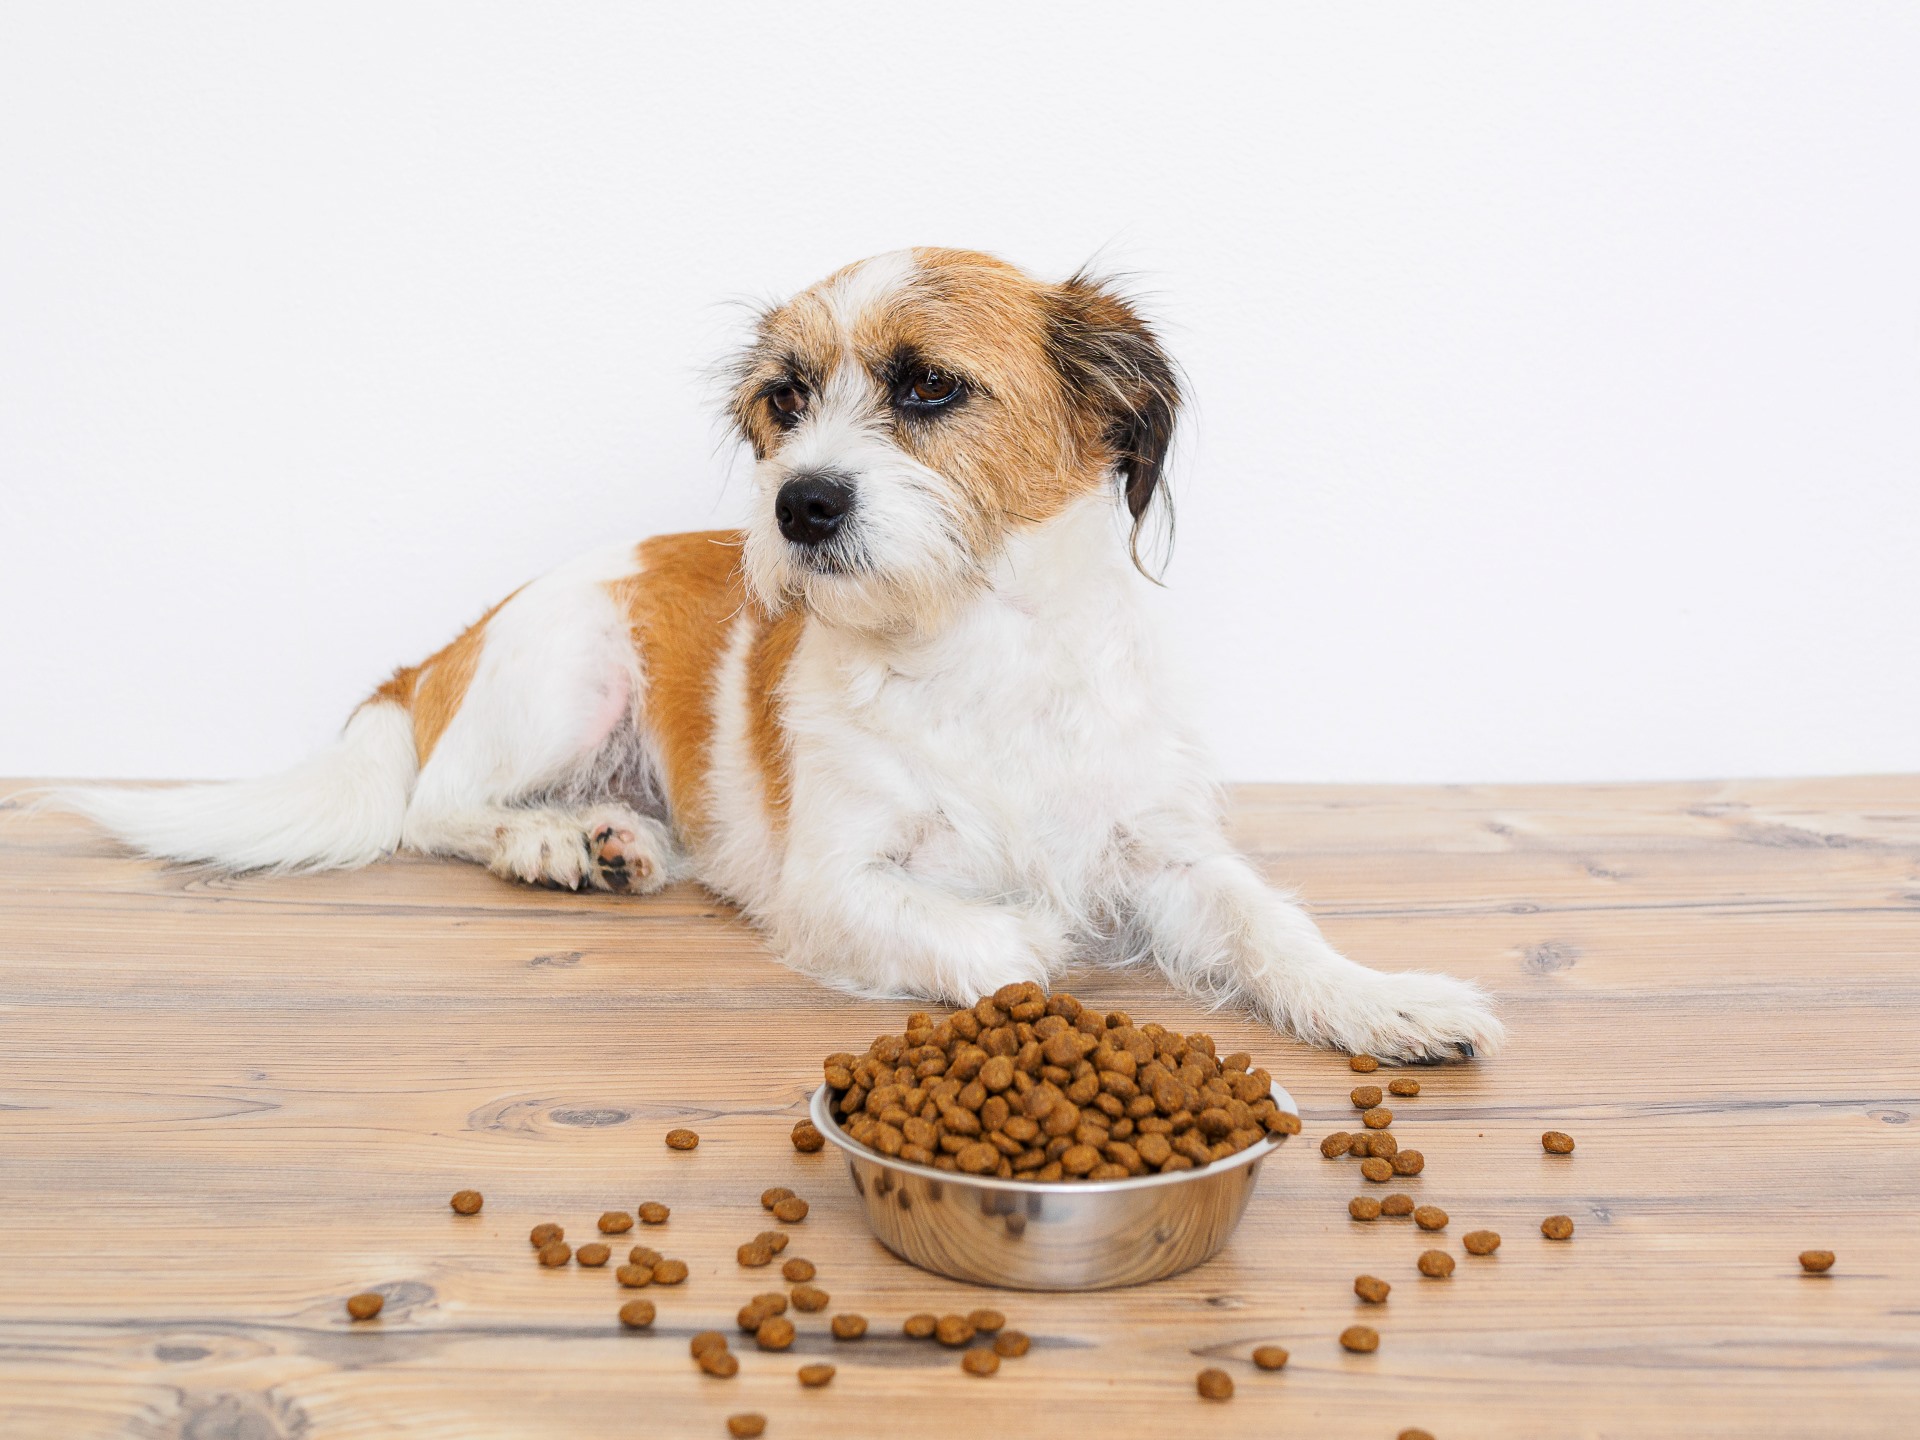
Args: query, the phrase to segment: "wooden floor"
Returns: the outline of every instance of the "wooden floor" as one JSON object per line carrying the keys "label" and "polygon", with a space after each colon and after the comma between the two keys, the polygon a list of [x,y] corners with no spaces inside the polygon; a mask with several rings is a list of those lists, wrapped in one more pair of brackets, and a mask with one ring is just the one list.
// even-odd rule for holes
{"label": "wooden floor", "polygon": [[[1268,1163],[1245,1223],[1218,1259],[1185,1276],[1138,1290],[1073,1297],[978,1291],[921,1275],[888,1257],[863,1230],[841,1161],[795,1154],[786,1138],[824,1054],[899,1027],[908,1007],[831,996],[777,965],[731,913],[690,888],[643,901],[515,889],[469,867],[405,859],[354,875],[216,880],[124,859],[75,821],[0,814],[0,1428],[7,1437],[722,1437],[728,1413],[764,1411],[770,1436],[1300,1435],[1385,1440],[1416,1424],[1440,1437],[1914,1436],[1920,1422],[1920,777],[1609,788],[1260,788],[1236,792],[1236,833],[1276,881],[1300,888],[1347,953],[1384,967],[1431,966],[1482,980],[1499,995],[1513,1043],[1496,1061],[1422,1072],[1393,1129],[1429,1163],[1406,1187],[1453,1216],[1442,1243],[1490,1226],[1506,1244],[1435,1282],[1412,1266],[1429,1243],[1405,1222],[1352,1223],[1344,1205],[1367,1185],[1315,1145],[1351,1117],[1346,1061],[1175,1000],[1150,974],[1074,976],[1080,996],[1250,1048],[1302,1102],[1308,1132]],[[813,1202],[789,1252],[814,1259],[833,1306],[870,1316],[869,1338],[837,1345],[811,1315],[790,1354],[742,1353],[733,1381],[696,1374],[685,1344],[775,1277],[736,1266],[734,1247],[766,1224],[756,1196],[781,1183]],[[649,1199],[674,1207],[652,1243],[692,1266],[649,1337],[620,1332],[611,1273],[536,1267],[525,1232],[550,1218],[580,1239],[600,1212]],[[1036,1344],[992,1380],[963,1376],[952,1353],[898,1335],[905,1315],[997,1304]],[[367,1287],[389,1296],[380,1321],[351,1325],[341,1302]],[[1223,1366],[1239,1388],[1227,1404],[1199,1401],[1193,1376]],[[1346,1355],[1334,1338],[1356,1320],[1378,1325],[1378,1354]],[[1394,1284],[1385,1307],[1361,1306],[1350,1285],[1364,1271]],[[1811,1246],[1839,1252],[1829,1277],[1802,1277],[1794,1257]],[[825,1358],[840,1368],[826,1390],[800,1389],[796,1365]],[[1262,1342],[1292,1350],[1284,1373],[1259,1373],[1246,1358]],[[445,1198],[468,1185],[487,1194],[481,1216],[454,1217]],[[1559,1211],[1578,1222],[1571,1244],[1544,1241],[1538,1222]],[[1544,1156],[1538,1136],[1551,1126],[1578,1138],[1573,1157]],[[678,1124],[702,1133],[697,1152],[669,1153],[661,1136]]]}

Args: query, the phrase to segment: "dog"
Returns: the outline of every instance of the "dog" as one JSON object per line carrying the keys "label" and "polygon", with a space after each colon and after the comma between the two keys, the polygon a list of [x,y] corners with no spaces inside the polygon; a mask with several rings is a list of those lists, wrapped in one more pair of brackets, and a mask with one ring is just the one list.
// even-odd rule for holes
{"label": "dog", "polygon": [[738,904],[789,965],[849,993],[968,1003],[1014,981],[1046,983],[1074,958],[1157,965],[1178,989],[1210,1005],[1238,1005],[1310,1042],[1404,1060],[1468,1058],[1490,1052],[1503,1030],[1480,990],[1441,974],[1371,971],[1341,956],[1294,901],[1270,888],[1223,838],[1218,791],[1157,670],[1140,609],[1140,530],[1168,500],[1164,470],[1182,397],[1178,375],[1154,330],[1114,285],[1084,274],[1050,285],[986,254],[921,247],[857,262],[761,316],[726,380],[728,420],[754,456],[750,515],[742,530],[661,536],[588,555],[522,587],[425,662],[399,670],[356,709],[332,747],[282,776],[163,790],[86,789],[59,797],[146,855],[237,870],[358,867],[399,849],[476,861],[517,882],[643,895],[685,875]]}

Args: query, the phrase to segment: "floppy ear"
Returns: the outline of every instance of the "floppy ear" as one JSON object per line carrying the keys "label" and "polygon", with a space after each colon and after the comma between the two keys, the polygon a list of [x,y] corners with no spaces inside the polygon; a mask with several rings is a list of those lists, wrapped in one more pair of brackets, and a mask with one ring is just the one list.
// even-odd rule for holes
{"label": "floppy ear", "polygon": [[1134,527],[1135,546],[1149,508],[1158,500],[1171,516],[1171,501],[1164,488],[1164,468],[1181,399],[1177,371],[1153,331],[1111,283],[1080,272],[1050,292],[1048,345],[1072,401],[1092,416],[1094,431],[1119,474]]}

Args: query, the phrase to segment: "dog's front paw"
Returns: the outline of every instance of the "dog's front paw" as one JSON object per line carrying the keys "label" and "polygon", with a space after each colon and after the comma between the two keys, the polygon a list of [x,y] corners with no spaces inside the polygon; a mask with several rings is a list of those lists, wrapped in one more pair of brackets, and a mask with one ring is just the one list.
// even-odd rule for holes
{"label": "dog's front paw", "polygon": [[1387,973],[1363,971],[1318,997],[1309,1014],[1299,1016],[1295,1027],[1304,1037],[1354,1053],[1368,1053],[1383,1059],[1430,1062],[1483,1057],[1494,1053],[1506,1033],[1484,992],[1471,983],[1428,972]]}

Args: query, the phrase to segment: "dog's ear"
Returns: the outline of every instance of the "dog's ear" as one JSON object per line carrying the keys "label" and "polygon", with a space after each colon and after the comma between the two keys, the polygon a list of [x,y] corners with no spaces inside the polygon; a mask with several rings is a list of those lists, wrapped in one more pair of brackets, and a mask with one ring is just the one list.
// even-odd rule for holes
{"label": "dog's ear", "polygon": [[1171,521],[1171,503],[1163,477],[1181,399],[1177,371],[1152,329],[1113,284],[1082,271],[1049,292],[1048,344],[1071,401],[1090,416],[1094,432],[1119,476],[1132,518],[1137,563],[1138,536],[1156,500]]}

